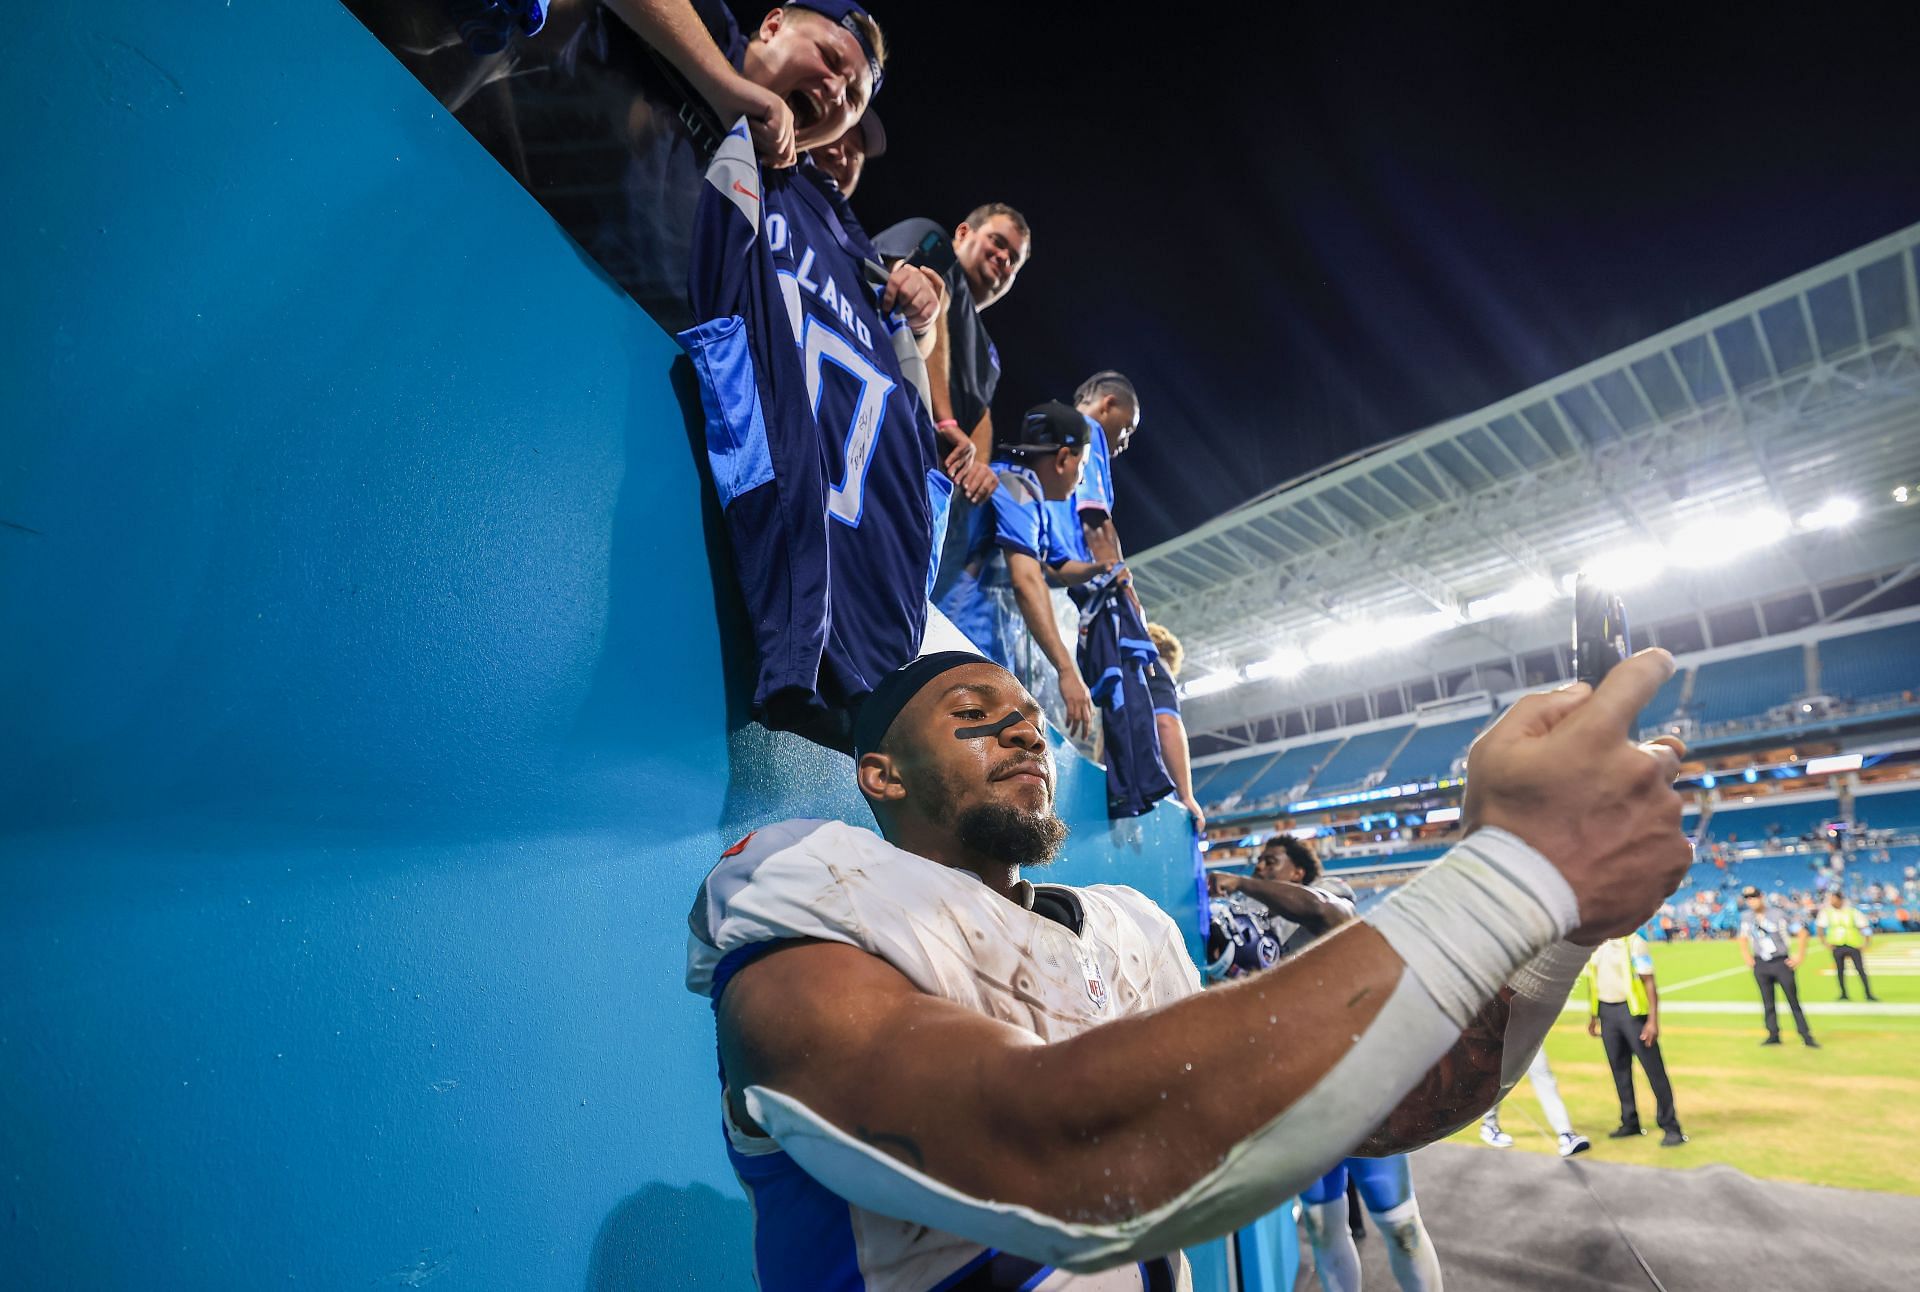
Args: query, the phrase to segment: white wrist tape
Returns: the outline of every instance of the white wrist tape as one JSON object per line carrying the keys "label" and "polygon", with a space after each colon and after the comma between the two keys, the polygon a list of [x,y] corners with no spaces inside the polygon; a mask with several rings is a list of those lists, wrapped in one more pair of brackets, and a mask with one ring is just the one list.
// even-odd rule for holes
{"label": "white wrist tape", "polygon": [[1503,1038],[1502,1094],[1511,1089],[1527,1072],[1544,1039],[1560,1015],[1577,978],[1590,960],[1591,948],[1563,941],[1556,943],[1519,969],[1509,982],[1515,993],[1510,1005],[1508,1022]]}
{"label": "white wrist tape", "polygon": [[1520,966],[1563,937],[1578,923],[1578,905],[1570,886],[1546,858],[1511,833],[1484,827],[1365,917],[1389,943],[1449,1019],[1462,1030]]}

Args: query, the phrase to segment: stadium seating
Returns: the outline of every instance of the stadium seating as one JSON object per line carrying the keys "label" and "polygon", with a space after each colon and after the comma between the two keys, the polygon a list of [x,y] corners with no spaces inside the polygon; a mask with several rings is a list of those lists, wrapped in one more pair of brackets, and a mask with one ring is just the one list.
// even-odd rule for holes
{"label": "stadium seating", "polygon": [[1865,828],[1907,830],[1920,829],[1920,790],[1908,790],[1893,793],[1855,796],[1854,815],[1857,823]]}
{"label": "stadium seating", "polygon": [[1819,691],[1846,700],[1863,700],[1916,688],[1920,680],[1920,621],[1826,641],[1818,647],[1820,674]]}
{"label": "stadium seating", "polygon": [[1762,714],[1775,705],[1783,705],[1807,689],[1807,656],[1801,647],[1785,647],[1781,650],[1700,665],[1693,678],[1693,696],[1687,708],[1699,722],[1720,722]]}
{"label": "stadium seating", "polygon": [[1317,793],[1337,791],[1358,786],[1364,782],[1369,773],[1381,766],[1410,733],[1405,725],[1353,736],[1330,758],[1313,779],[1312,790]]}
{"label": "stadium seating", "polygon": [[1640,715],[1639,724],[1641,729],[1660,726],[1672,718],[1679,707],[1689,669],[1676,669],[1672,677],[1662,685]]}
{"label": "stadium seating", "polygon": [[[1221,803],[1247,786],[1255,776],[1275,760],[1270,750],[1230,760],[1206,768],[1206,775],[1196,781],[1195,792],[1202,802],[1210,804]],[[1205,795],[1201,794],[1201,787],[1205,786]]]}
{"label": "stadium seating", "polygon": [[1823,824],[1840,816],[1837,799],[1823,799],[1790,803],[1720,806],[1709,823],[1709,837],[1723,840],[1733,835],[1743,842],[1764,841],[1768,836],[1768,826],[1778,824],[1780,838],[1789,841],[1817,831]]}
{"label": "stadium seating", "polygon": [[1296,747],[1279,755],[1245,786],[1241,799],[1243,804],[1254,804],[1275,796],[1290,795],[1295,788],[1305,783],[1314,771],[1341,742],[1336,740]]}
{"label": "stadium seating", "polygon": [[1802,694],[1806,688],[1804,648],[1794,646],[1750,656],[1713,662],[1698,668],[1687,711],[1704,724],[1757,716]]}
{"label": "stadium seating", "polygon": [[1462,755],[1487,718],[1475,717],[1417,729],[1388,765],[1382,778],[1382,784],[1397,784],[1450,776],[1453,761]]}

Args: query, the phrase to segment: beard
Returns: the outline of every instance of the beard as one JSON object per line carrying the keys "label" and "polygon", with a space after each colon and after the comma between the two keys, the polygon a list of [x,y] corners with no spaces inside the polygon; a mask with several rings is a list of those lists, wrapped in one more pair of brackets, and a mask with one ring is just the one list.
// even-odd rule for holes
{"label": "beard", "polygon": [[957,841],[969,850],[996,863],[1017,866],[1043,866],[1052,862],[1069,834],[1069,827],[1050,810],[1031,811],[1000,803],[983,803],[957,810],[963,789],[959,781],[943,778],[938,783],[929,815],[937,822],[951,829]]}
{"label": "beard", "polygon": [[1035,867],[1050,864],[1069,835],[1069,826],[1050,812],[1029,812],[1005,804],[979,804],[961,811],[952,821],[956,837],[968,849],[995,862],[1014,866]]}

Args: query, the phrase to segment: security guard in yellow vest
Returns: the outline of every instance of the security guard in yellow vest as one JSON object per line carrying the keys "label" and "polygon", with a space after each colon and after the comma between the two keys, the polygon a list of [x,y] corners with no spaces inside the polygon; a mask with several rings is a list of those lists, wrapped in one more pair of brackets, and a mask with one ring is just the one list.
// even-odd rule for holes
{"label": "security guard in yellow vest", "polygon": [[1863,949],[1871,937],[1872,925],[1846,898],[1843,893],[1836,889],[1829,894],[1828,905],[1819,912],[1816,922],[1822,940],[1831,950],[1839,985],[1839,1000],[1849,1000],[1846,984],[1846,966],[1850,962],[1858,976],[1867,1001],[1876,1001],[1863,961]]}
{"label": "security guard in yellow vest", "polygon": [[1656,1100],[1656,1123],[1664,1130],[1663,1146],[1672,1147],[1689,1141],[1680,1126],[1658,1042],[1658,997],[1652,958],[1646,941],[1638,934],[1606,940],[1596,948],[1576,992],[1584,985],[1589,999],[1589,1034],[1601,1037],[1619,1098],[1621,1123],[1608,1137],[1618,1139],[1642,1134],[1632,1078],[1632,1060],[1637,1057]]}

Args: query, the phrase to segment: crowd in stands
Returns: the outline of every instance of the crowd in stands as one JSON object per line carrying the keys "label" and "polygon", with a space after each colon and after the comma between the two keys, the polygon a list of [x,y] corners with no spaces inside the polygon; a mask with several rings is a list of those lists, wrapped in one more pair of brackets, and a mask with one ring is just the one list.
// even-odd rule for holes
{"label": "crowd in stands", "polygon": [[704,422],[705,465],[724,517],[755,646],[754,716],[833,748],[850,750],[854,716],[878,682],[942,635],[938,604],[976,649],[1017,673],[1060,727],[1106,763],[1110,814],[1136,816],[1171,794],[1200,822],[1176,695],[1177,641],[1151,632],[1115,526],[1113,466],[1141,425],[1142,398],[1120,371],[1098,371],[1058,402],[995,420],[1001,358],[981,316],[1010,292],[1034,253],[1034,229],[1014,205],[987,199],[959,218],[909,218],[870,235],[852,204],[867,166],[932,141],[890,140],[872,106],[887,82],[888,40],[858,0],[798,0],[744,28],[724,0],[346,0],[350,8],[634,300],[680,341],[690,361],[689,420]]}

